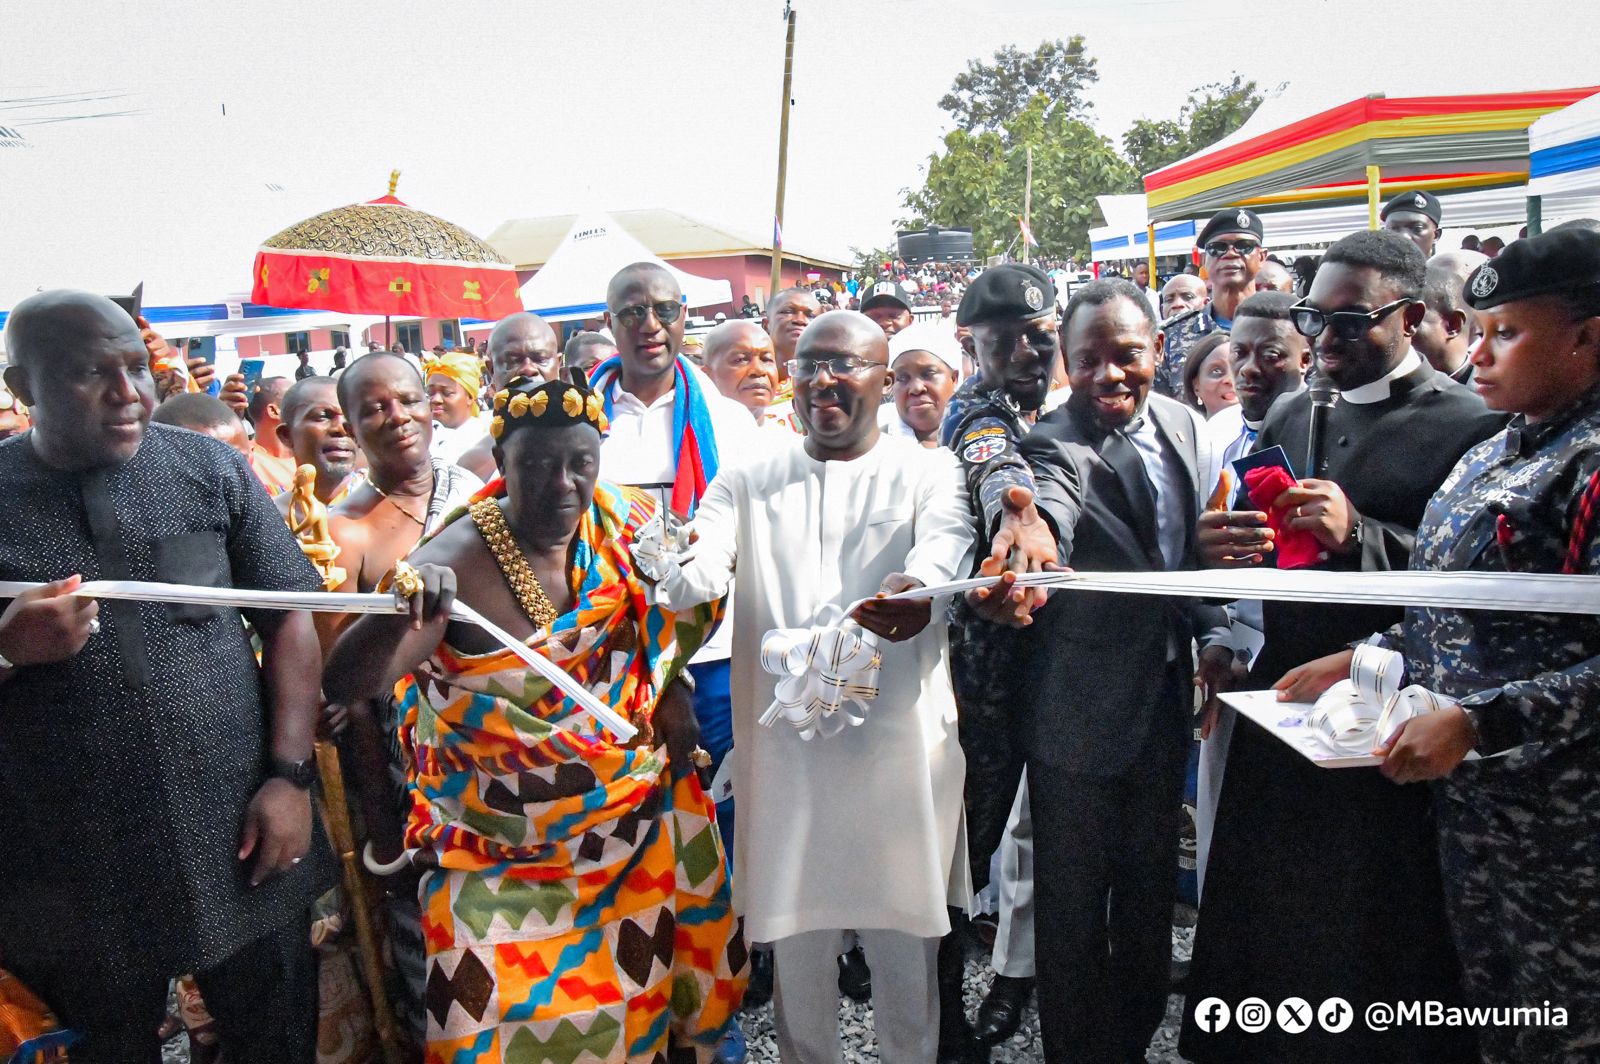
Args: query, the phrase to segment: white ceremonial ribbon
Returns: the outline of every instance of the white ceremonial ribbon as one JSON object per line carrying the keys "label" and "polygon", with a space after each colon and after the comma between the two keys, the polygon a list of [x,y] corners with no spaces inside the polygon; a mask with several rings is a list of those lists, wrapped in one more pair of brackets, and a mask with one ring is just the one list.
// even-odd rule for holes
{"label": "white ceremonial ribbon", "polygon": [[1320,696],[1306,719],[1308,729],[1330,752],[1343,756],[1365,756],[1393,739],[1398,729],[1408,721],[1451,705],[1450,700],[1417,684],[1400,688],[1405,662],[1399,653],[1369,642],[1354,649],[1349,679],[1339,681]]}
{"label": "white ceremonial ribbon", "polygon": [[683,553],[688,546],[688,527],[677,523],[671,529],[659,508],[636,532],[631,549],[637,569],[652,582],[660,582],[675,564],[680,563]]}
{"label": "white ceremonial ribbon", "polygon": [[[398,614],[408,611],[407,602],[390,593],[372,594],[333,592],[282,592],[137,581],[91,581],[80,584],[70,595],[89,598],[356,614]],[[453,619],[478,627],[588,712],[623,744],[635,737],[637,728],[587,690],[571,675],[460,601],[454,602],[449,613]],[[0,581],[0,599],[8,599],[45,585],[30,582]]]}
{"label": "white ceremonial ribbon", "polygon": [[870,702],[877,696],[881,659],[876,636],[860,627],[835,605],[825,606],[812,627],[771,630],[762,638],[759,663],[766,673],[779,677],[773,702],[758,720],[761,725],[769,727],[782,717],[800,730],[801,738],[809,740],[819,733],[828,738],[849,726],[858,726],[865,722]]}
{"label": "white ceremonial ribbon", "polygon": [[[1172,572],[1043,572],[1018,575],[1015,585],[1060,590],[1099,591],[1179,597],[1344,603],[1543,613],[1600,615],[1600,576],[1552,574],[1418,571],[1398,571],[1347,573],[1316,570],[1255,569]],[[982,577],[918,588],[885,596],[878,601],[937,597],[997,585],[999,577]],[[862,599],[844,611],[848,615],[869,599]]]}

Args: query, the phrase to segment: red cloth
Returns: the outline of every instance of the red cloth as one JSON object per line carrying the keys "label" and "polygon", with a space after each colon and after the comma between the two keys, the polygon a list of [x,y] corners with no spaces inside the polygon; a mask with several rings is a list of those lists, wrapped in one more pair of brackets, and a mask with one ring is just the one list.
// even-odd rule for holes
{"label": "red cloth", "polygon": [[1321,560],[1322,546],[1309,531],[1288,529],[1288,508],[1275,508],[1270,504],[1284,492],[1297,484],[1296,480],[1280,466],[1260,466],[1245,471],[1244,478],[1249,498],[1254,506],[1267,514],[1268,525],[1274,531],[1278,569],[1308,568]]}

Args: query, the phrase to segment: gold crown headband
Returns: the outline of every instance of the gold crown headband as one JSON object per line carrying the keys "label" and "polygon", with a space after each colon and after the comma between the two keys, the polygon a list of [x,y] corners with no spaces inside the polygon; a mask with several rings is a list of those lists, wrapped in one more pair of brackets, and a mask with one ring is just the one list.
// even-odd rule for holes
{"label": "gold crown headband", "polygon": [[492,438],[498,441],[512,424],[523,423],[557,426],[586,422],[603,434],[607,431],[608,423],[603,402],[597,393],[557,380],[545,382],[530,390],[522,390],[532,382],[525,378],[516,378],[494,396],[493,406],[495,414],[490,429]]}

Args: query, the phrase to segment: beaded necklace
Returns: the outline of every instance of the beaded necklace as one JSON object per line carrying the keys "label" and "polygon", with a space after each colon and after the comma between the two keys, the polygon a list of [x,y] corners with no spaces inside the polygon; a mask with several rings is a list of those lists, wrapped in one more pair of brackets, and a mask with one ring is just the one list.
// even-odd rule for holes
{"label": "beaded necklace", "polygon": [[487,498],[470,505],[470,515],[516,597],[522,610],[538,631],[547,628],[560,616],[546,593],[523,552],[518,546],[501,510],[495,499]]}

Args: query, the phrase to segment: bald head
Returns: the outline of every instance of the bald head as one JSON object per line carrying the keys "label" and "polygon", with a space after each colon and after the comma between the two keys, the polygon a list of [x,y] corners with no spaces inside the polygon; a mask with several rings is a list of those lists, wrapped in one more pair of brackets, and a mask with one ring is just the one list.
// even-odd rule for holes
{"label": "bald head", "polygon": [[1292,293],[1294,286],[1294,279],[1288,269],[1278,262],[1270,259],[1263,263],[1254,280],[1254,288],[1256,292],[1276,291],[1282,293]]}
{"label": "bald head", "polygon": [[358,392],[372,376],[392,377],[409,385],[414,383],[419,394],[423,391],[424,383],[420,373],[410,361],[400,355],[386,351],[371,352],[356,359],[336,381],[337,398],[347,417],[352,417],[351,405]]}
{"label": "bald head", "polygon": [[703,358],[704,368],[722,394],[743,404],[760,420],[775,396],[778,383],[778,368],[771,339],[758,322],[747,319],[734,319],[717,326],[706,335]]}
{"label": "bald head", "polygon": [[131,316],[107,298],[84,292],[61,290],[37,294],[20,302],[8,318],[5,337],[12,364],[5,369],[5,382],[11,392],[32,409],[34,450],[46,463],[60,469],[77,470],[114,465],[130,459],[138,449],[155,402],[155,389],[147,349]]}
{"label": "bald head", "polygon": [[502,320],[490,334],[487,346],[491,375],[491,386],[496,391],[503,389],[510,380],[518,376],[548,380],[557,378],[561,368],[559,341],[553,328],[539,316],[531,313],[520,313]]}
{"label": "bald head", "polygon": [[1161,305],[1161,317],[1165,319],[1203,306],[1206,299],[1206,287],[1204,281],[1195,275],[1180,273],[1169,280],[1162,288],[1160,297]]}
{"label": "bald head", "polygon": [[53,290],[30,296],[18,304],[8,317],[5,330],[6,348],[11,362],[26,369],[41,368],[54,361],[54,351],[91,339],[131,340],[143,346],[137,326],[127,312],[104,296],[73,290]]}
{"label": "bald head", "polygon": [[879,325],[862,313],[839,309],[817,318],[800,336],[796,352],[797,371],[793,377],[795,410],[806,432],[805,449],[816,461],[851,460],[869,451],[878,440],[877,414],[891,380],[888,368],[888,340]]}
{"label": "bald head", "polygon": [[864,360],[880,362],[888,366],[888,339],[875,321],[858,311],[838,310],[818,318],[801,334],[796,351],[797,357],[825,357],[821,352],[830,351],[849,352]]}
{"label": "bald head", "polygon": [[1467,277],[1480,265],[1488,260],[1484,254],[1467,249],[1434,254],[1427,262],[1423,292],[1424,316],[1412,338],[1412,347],[1423,355],[1436,370],[1452,375],[1461,371],[1472,343],[1477,337],[1477,322],[1464,300],[1463,291]]}
{"label": "bald head", "polygon": [[682,291],[674,275],[662,265],[652,262],[638,262],[626,266],[615,274],[608,285],[607,294],[607,305],[614,308],[629,301],[625,296],[629,291],[642,285],[653,288],[659,283],[669,288],[673,299],[681,299]]}

